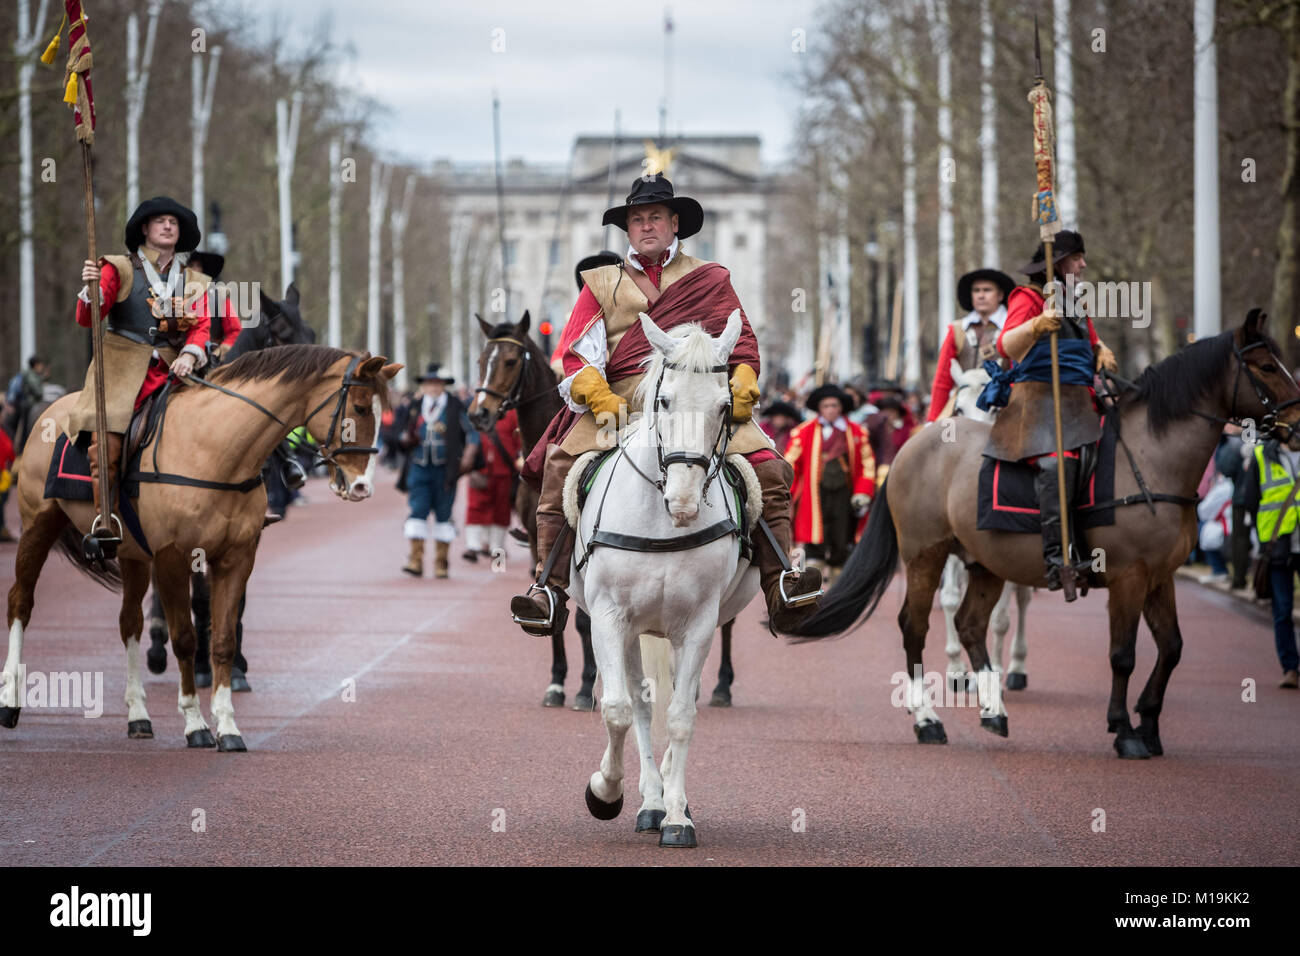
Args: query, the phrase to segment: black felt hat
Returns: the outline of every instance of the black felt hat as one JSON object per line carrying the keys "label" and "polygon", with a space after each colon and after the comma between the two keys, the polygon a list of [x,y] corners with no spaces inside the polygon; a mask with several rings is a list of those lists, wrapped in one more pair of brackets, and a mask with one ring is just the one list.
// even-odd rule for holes
{"label": "black felt hat", "polygon": [[583,272],[606,265],[617,265],[623,260],[617,253],[607,250],[588,256],[580,260],[575,268],[575,277],[579,292],[584,288],[585,283],[582,277]]}
{"label": "black felt hat", "polygon": [[760,417],[765,418],[781,415],[788,417],[797,422],[801,420],[802,416],[798,409],[791,403],[783,401],[775,401],[762,411]]}
{"label": "black felt hat", "polygon": [[685,239],[699,232],[703,225],[704,213],[700,204],[692,198],[675,196],[672,184],[660,172],[650,177],[640,177],[634,181],[632,188],[623,205],[610,208],[603,214],[602,225],[615,225],[626,232],[629,210],[636,205],[664,204],[679,217],[678,239]]}
{"label": "black felt hat", "polygon": [[197,249],[190,253],[189,264],[198,269],[214,281],[218,279],[224,267],[224,256],[211,251]]}
{"label": "black felt hat", "polygon": [[423,383],[429,381],[440,381],[448,385],[454,384],[455,380],[446,367],[439,362],[434,361],[428,364],[426,371],[417,377],[417,383]]}
{"label": "black felt hat", "polygon": [[852,396],[844,391],[834,384],[825,384],[814,390],[808,397],[805,404],[812,411],[817,412],[821,401],[827,398],[836,398],[841,402],[842,410],[845,415],[856,407],[856,403]]}
{"label": "black felt hat", "polygon": [[985,268],[972,271],[960,277],[957,287],[957,298],[962,309],[969,313],[973,310],[971,294],[973,284],[977,281],[987,281],[992,282],[999,287],[1004,303],[1016,284],[1013,278],[998,270]]}
{"label": "black felt hat", "polygon": [[[1053,250],[1053,263],[1054,267],[1071,255],[1085,252],[1083,239],[1080,233],[1070,230],[1064,230],[1055,235]],[[1018,271],[1029,276],[1045,275],[1046,269],[1045,251],[1044,244],[1040,242],[1031,261],[1021,267]]]}
{"label": "black felt hat", "polygon": [[201,234],[195,213],[175,200],[168,197],[160,196],[143,201],[125,224],[125,244],[128,250],[134,253],[143,241],[143,227],[151,217],[167,214],[175,216],[180,224],[176,252],[191,252],[197,248],[201,239]]}

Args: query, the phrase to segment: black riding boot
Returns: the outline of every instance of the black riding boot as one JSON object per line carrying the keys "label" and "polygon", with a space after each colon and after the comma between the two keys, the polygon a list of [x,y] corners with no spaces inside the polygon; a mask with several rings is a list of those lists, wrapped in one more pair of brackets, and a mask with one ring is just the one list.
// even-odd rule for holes
{"label": "black riding boot", "polygon": [[[1039,504],[1046,578],[1049,591],[1062,589],[1061,572],[1064,563],[1061,533],[1061,518],[1058,482],[1058,459],[1054,456],[1043,456],[1036,461],[1035,489]],[[1072,486],[1069,469],[1070,459],[1067,459],[1066,486],[1067,508],[1072,497]]]}

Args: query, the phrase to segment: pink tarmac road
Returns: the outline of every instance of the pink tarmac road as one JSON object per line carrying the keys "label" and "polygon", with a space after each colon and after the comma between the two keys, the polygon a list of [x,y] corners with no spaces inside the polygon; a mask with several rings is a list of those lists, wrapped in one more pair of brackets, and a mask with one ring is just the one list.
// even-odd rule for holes
{"label": "pink tarmac road", "polygon": [[[312,501],[266,532],[248,592],[245,646],[254,693],[233,696],[248,754],[186,749],[176,705],[176,668],[144,677],[155,740],[128,740],[117,599],[53,556],[40,582],[24,657],[29,672],[103,672],[103,715],[90,720],[78,710],[26,707],[16,730],[0,729],[0,860],[6,865],[768,864],[1293,865],[1300,861],[1300,694],[1275,688],[1279,674],[1267,614],[1183,581],[1177,585],[1185,647],[1160,720],[1166,757],[1130,762],[1115,758],[1104,719],[1110,683],[1104,591],[1070,605],[1040,591],[1031,607],[1027,691],[1006,694],[1011,736],[1005,740],[980,729],[975,708],[942,709],[949,745],[918,746],[907,714],[891,703],[903,658],[896,624],[901,578],[870,622],[844,640],[794,647],[767,636],[755,601],[736,624],[734,708],[705,707],[719,661],[717,641],[708,663],[686,783],[701,845],[695,851],[659,849],[654,835],[634,833],[637,766],[630,740],[626,806],[615,822],[597,822],[585,809],[582,792],[602,753],[606,736],[599,714],[540,707],[550,667],[549,646],[511,625],[506,603],[527,579],[527,552],[512,542],[504,572],[462,561],[457,541],[449,581],[401,575],[403,502],[382,470],[375,499],[355,505],[334,500],[319,480],[308,486]],[[945,668],[941,616],[936,608],[924,660],[931,671]],[[1155,658],[1144,626],[1130,696],[1131,708]],[[571,634],[567,694],[576,692],[582,656]],[[0,545],[0,584],[11,585],[15,545]],[[1258,684],[1254,703],[1242,700],[1247,677]]]}

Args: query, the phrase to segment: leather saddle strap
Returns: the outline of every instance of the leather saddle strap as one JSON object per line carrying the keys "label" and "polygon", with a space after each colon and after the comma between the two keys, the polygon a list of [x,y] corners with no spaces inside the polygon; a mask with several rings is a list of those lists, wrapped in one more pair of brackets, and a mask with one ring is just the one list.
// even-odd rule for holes
{"label": "leather saddle strap", "polygon": [[759,515],[758,524],[780,562],[783,571],[787,572],[793,570],[788,556],[778,542],[765,517]]}
{"label": "leather saddle strap", "polygon": [[626,267],[625,271],[640,290],[646,297],[650,305],[654,304],[662,294],[661,290],[656,288],[645,273],[633,267]]}
{"label": "leather saddle strap", "polygon": [[732,519],[728,518],[691,534],[668,538],[654,538],[597,530],[593,534],[589,544],[590,550],[599,545],[635,552],[654,553],[674,552],[693,549],[728,535],[738,534],[738,527]]}

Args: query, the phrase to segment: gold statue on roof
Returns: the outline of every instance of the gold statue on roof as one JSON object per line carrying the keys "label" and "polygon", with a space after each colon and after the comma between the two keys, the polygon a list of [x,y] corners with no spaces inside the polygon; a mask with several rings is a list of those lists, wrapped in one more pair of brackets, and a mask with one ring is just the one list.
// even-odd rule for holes
{"label": "gold statue on roof", "polygon": [[648,177],[661,173],[666,176],[678,150],[678,147],[670,147],[662,150],[657,148],[654,141],[648,139],[643,141],[645,152],[645,157],[642,163],[643,167],[643,175]]}

